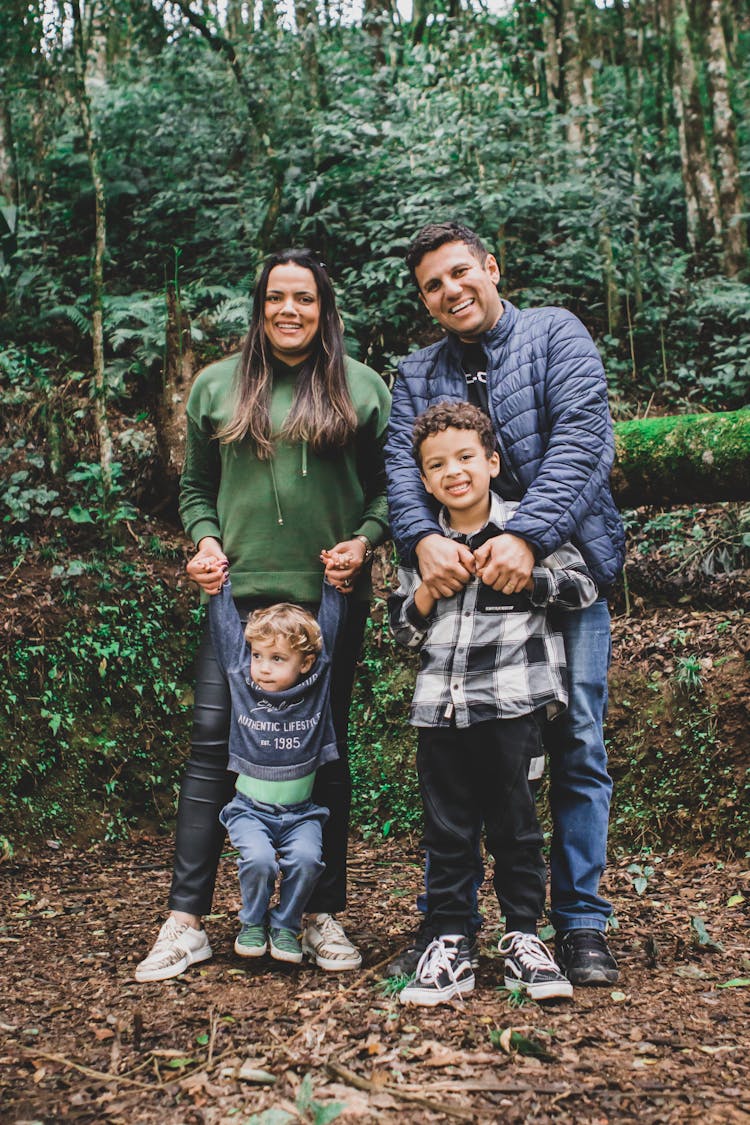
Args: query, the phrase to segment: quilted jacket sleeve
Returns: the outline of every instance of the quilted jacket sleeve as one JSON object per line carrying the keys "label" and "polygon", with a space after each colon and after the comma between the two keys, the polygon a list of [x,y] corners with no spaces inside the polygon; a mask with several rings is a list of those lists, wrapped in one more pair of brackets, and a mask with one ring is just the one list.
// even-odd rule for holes
{"label": "quilted jacket sleeve", "polygon": [[392,535],[400,557],[406,561],[414,562],[413,551],[418,542],[428,534],[442,534],[435,509],[431,506],[411,450],[411,435],[415,417],[425,409],[426,400],[419,401],[418,395],[420,380],[405,377],[404,368],[407,360],[399,366],[394,388],[391,413],[385,452],[388,487],[388,503]]}
{"label": "quilted jacket sleeve", "polygon": [[602,490],[607,488],[614,457],[614,443],[603,365],[593,341],[583,324],[572,313],[557,309],[558,314],[551,324],[548,336],[544,402],[549,428],[549,440],[538,472],[505,530],[530,542],[541,556],[548,555],[573,536],[583,517],[597,506]]}

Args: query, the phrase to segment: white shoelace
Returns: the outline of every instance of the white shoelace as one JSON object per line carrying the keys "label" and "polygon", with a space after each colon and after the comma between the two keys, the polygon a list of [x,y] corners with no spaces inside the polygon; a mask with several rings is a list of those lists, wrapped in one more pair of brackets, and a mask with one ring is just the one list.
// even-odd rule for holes
{"label": "white shoelace", "polygon": [[559,972],[558,966],[546,946],[537,936],[516,931],[504,935],[497,948],[501,954],[513,955],[520,961],[523,966],[531,971],[540,970]]}
{"label": "white shoelace", "polygon": [[338,956],[342,959],[350,955],[355,948],[352,942],[348,939],[341,923],[331,914],[323,914],[317,916],[314,924],[323,937],[328,956],[332,955],[334,959]]}
{"label": "white shoelace", "polygon": [[456,975],[453,963],[458,951],[458,945],[453,945],[450,951],[442,938],[437,938],[430,943],[418,962],[415,979],[421,983],[428,984],[435,984],[441,972],[445,971],[452,983],[456,983]]}

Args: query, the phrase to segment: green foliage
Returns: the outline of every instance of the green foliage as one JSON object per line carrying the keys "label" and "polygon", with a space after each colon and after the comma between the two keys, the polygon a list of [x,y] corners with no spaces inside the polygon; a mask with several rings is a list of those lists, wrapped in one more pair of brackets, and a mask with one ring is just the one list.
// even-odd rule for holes
{"label": "green foliage", "polygon": [[637,895],[642,895],[647,888],[650,877],[654,875],[655,871],[654,867],[648,864],[642,865],[638,863],[632,863],[626,869],[631,878],[631,883]]}
{"label": "green foliage", "polygon": [[421,805],[416,775],[415,757],[416,743],[415,730],[407,724],[415,673],[414,664],[398,649],[386,625],[376,620],[383,609],[381,604],[375,608],[375,619],[369,622],[366,634],[363,655],[355,685],[349,728],[350,744],[350,763],[353,780],[353,821],[365,835],[387,835],[417,828],[421,822]]}
{"label": "green foliage", "polygon": [[245,1125],[284,1125],[296,1121],[306,1122],[310,1125],[325,1125],[339,1117],[346,1107],[342,1102],[321,1103],[315,1100],[311,1073],[304,1075],[295,1100],[296,1115],[284,1109],[273,1107],[247,1119]]}
{"label": "green foliage", "polygon": [[[196,638],[175,603],[174,592],[159,582],[152,584],[134,567],[106,555],[80,564],[73,577],[80,594],[69,599],[58,633],[17,638],[0,667],[0,736],[8,750],[0,763],[0,786],[5,794],[6,823],[14,834],[68,833],[79,830],[98,835],[96,821],[107,838],[123,834],[129,823],[148,809],[156,816],[168,819],[187,734],[189,692],[186,682]],[[58,577],[71,578],[71,567]]]}
{"label": "green foliage", "polygon": [[[181,296],[197,337],[243,332],[246,295],[261,256],[269,246],[307,242],[323,255],[337,284],[352,350],[383,369],[430,332],[401,261],[408,238],[426,220],[456,215],[475,225],[499,258],[503,293],[522,305],[559,302],[581,314],[600,342],[616,397],[630,404],[654,396],[669,404],[692,402],[727,408],[746,402],[750,379],[750,304],[744,279],[717,276],[714,260],[688,252],[678,141],[664,83],[662,37],[651,28],[635,55],[637,10],[624,12],[625,33],[605,5],[588,13],[596,46],[591,102],[583,113],[590,141],[580,152],[568,143],[566,110],[546,73],[543,9],[519,0],[498,16],[471,8],[421,28],[383,18],[375,47],[371,29],[327,18],[315,31],[320,96],[315,100],[308,40],[283,27],[220,29],[232,39],[237,61],[262,109],[250,105],[225,58],[167,8],[154,8],[148,21],[133,8],[120,39],[111,20],[106,74],[91,87],[108,204],[105,319],[108,382],[116,394],[140,392],[162,362],[165,288],[179,258]],[[4,208],[0,295],[13,334],[87,356],[91,316],[88,279],[93,200],[88,161],[70,88],[72,69],[66,35],[54,35],[55,18],[49,13],[45,32],[29,18],[21,31],[11,21],[2,53],[21,182],[17,209]],[[747,36],[734,45],[735,78],[747,71]],[[739,117],[741,154],[748,143],[746,124]],[[262,234],[270,209],[272,233]]]}
{"label": "green foliage", "polygon": [[[750,768],[746,763],[734,761],[720,734],[717,705],[694,685],[677,682],[672,695],[659,684],[650,705],[641,708],[626,727],[619,722],[616,741],[609,741],[610,771],[615,781],[611,821],[611,838],[654,845],[679,839],[687,834],[693,843],[723,840],[740,850],[750,839]],[[648,868],[644,869],[634,877],[648,879]],[[619,699],[620,706],[628,701]]]}

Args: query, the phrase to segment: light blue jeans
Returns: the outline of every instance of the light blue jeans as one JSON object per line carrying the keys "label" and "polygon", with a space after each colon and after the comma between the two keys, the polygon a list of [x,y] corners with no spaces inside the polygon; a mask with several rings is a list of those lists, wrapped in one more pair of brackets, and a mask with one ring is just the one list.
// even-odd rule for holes
{"label": "light blue jeans", "polygon": [[[243,925],[261,925],[267,922],[270,926],[290,929],[296,932],[300,930],[303,911],[310,895],[324,868],[321,858],[322,848],[322,827],[328,816],[328,810],[309,801],[287,806],[257,802],[236,791],[233,798],[221,811],[219,819],[227,830],[231,843],[239,852],[238,866],[242,905],[238,918]],[[278,905],[268,909],[279,869],[282,875]]]}
{"label": "light blue jeans", "polygon": [[607,676],[611,655],[610,617],[606,600],[601,599],[585,610],[566,613],[558,610],[554,624],[563,631],[568,669],[569,708],[545,727],[544,744],[549,757],[550,781],[550,802],[553,825],[551,852],[551,922],[557,931],[585,928],[604,930],[613,907],[597,893],[605,864],[612,782],[608,773],[603,727],[607,706]]}

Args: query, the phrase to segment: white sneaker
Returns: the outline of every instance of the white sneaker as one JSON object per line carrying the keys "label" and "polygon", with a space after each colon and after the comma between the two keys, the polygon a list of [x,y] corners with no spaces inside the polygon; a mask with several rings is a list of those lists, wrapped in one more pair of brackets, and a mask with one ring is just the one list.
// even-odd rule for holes
{"label": "white sneaker", "polygon": [[140,962],[135,971],[135,979],[140,983],[165,980],[181,974],[192,964],[204,961],[211,957],[212,953],[205,930],[195,929],[186,923],[178,922],[171,915],[160,929],[156,942],[147,957]]}
{"label": "white sneaker", "polygon": [[313,962],[326,971],[341,971],[358,969],[362,963],[362,958],[359,951],[347,937],[341,924],[334,916],[328,913],[320,913],[307,916],[302,936],[302,950]]}

